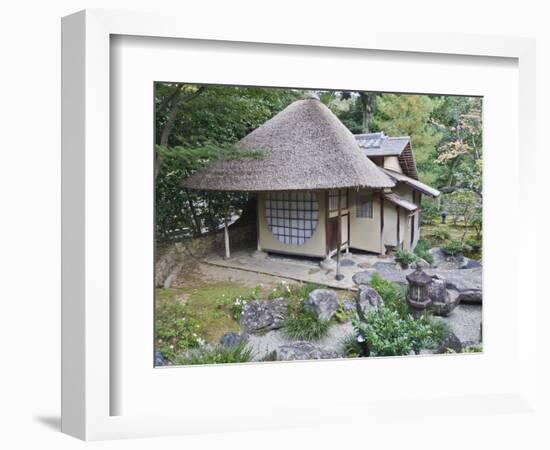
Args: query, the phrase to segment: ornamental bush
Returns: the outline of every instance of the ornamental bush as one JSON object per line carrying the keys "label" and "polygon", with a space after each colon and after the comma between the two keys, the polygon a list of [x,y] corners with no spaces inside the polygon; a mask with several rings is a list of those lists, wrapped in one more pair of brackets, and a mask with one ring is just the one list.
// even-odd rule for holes
{"label": "ornamental bush", "polygon": [[423,239],[419,239],[419,240],[414,250],[414,254],[419,257],[423,259],[430,264],[432,264],[434,260],[430,250],[432,246],[430,241]]}
{"label": "ornamental bush", "polygon": [[420,349],[431,345],[433,333],[432,328],[429,324],[419,320],[416,320],[410,315],[403,318],[395,311],[384,306],[377,312],[372,310],[367,316],[366,322],[361,321],[357,315],[352,318],[352,322],[356,333],[367,341],[372,356],[398,356],[411,354],[411,352],[418,353]]}
{"label": "ornamental bush", "polygon": [[190,348],[195,348],[201,345],[205,342],[200,335],[200,327],[197,321],[187,316],[185,304],[178,301],[169,300],[157,301],[157,305],[155,313],[155,324],[156,346],[167,361],[172,362],[177,355]]}
{"label": "ornamental bush", "polygon": [[406,250],[399,250],[396,252],[395,259],[396,261],[407,266],[412,263],[418,261],[418,256]]}

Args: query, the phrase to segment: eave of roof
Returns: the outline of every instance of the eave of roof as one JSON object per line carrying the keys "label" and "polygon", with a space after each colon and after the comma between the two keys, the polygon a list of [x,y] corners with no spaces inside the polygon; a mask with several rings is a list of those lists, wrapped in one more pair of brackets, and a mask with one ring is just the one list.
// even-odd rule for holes
{"label": "eave of roof", "polygon": [[410,212],[413,212],[419,209],[419,206],[414,203],[407,200],[395,193],[385,193],[384,198],[393,203],[406,210]]}
{"label": "eave of roof", "polygon": [[415,189],[421,192],[426,195],[433,197],[437,197],[441,194],[438,190],[431,187],[419,181],[401,173],[388,169],[383,168],[383,171],[388,175],[395,180],[399,182],[403,182]]}
{"label": "eave of roof", "polygon": [[398,156],[402,154],[410,140],[409,136],[393,137],[385,136],[383,132],[378,133],[358,134],[354,136],[357,141],[359,146],[367,156]]}

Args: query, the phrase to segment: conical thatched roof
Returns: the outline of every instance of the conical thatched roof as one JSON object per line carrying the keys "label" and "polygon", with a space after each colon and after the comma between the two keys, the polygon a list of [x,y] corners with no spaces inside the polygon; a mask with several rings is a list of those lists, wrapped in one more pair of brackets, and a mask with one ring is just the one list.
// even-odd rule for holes
{"label": "conical thatched roof", "polygon": [[264,153],[262,157],[245,157],[240,159],[218,160],[214,162],[205,169],[190,176],[182,183],[185,187],[203,190],[232,191],[314,190],[354,187],[385,188],[394,186],[395,182],[363,154],[352,134],[326,106],[316,99],[309,98],[296,101],[241,140],[239,146],[243,148]]}

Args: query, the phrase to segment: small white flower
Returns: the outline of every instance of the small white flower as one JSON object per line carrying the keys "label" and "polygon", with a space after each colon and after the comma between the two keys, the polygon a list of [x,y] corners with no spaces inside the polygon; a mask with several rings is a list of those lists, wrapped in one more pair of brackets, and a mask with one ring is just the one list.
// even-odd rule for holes
{"label": "small white flower", "polygon": [[170,345],[170,349],[173,349],[174,347],[174,345]]}

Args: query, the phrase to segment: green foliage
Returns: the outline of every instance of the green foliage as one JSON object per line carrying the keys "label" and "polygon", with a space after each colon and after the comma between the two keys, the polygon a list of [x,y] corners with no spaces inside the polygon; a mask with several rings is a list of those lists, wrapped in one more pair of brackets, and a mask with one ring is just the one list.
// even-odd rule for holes
{"label": "green foliage", "polygon": [[429,250],[433,247],[430,241],[423,239],[419,239],[416,246],[414,250],[414,254],[419,257],[423,259],[430,264],[432,264],[434,260],[432,255]]}
{"label": "green foliage", "polygon": [[430,239],[439,243],[441,243],[450,239],[451,235],[449,231],[443,228],[437,228],[429,235]]}
{"label": "green foliage", "polygon": [[423,343],[425,348],[434,349],[434,350],[439,349],[440,345],[448,335],[451,330],[448,324],[442,319],[438,317],[435,317],[430,314],[424,314],[420,318],[416,319],[423,324],[431,329],[431,334],[429,338]]}
{"label": "green foliage", "polygon": [[418,261],[418,257],[417,255],[406,250],[397,250],[396,254],[395,255],[395,260],[400,263],[406,266],[407,266],[412,263]]}
{"label": "green foliage", "polygon": [[439,207],[434,201],[422,198],[422,205],[420,217],[421,217],[421,224],[432,224],[440,219],[441,212]]}
{"label": "green foliage", "polygon": [[371,278],[369,282],[369,286],[376,290],[384,301],[384,305],[389,311],[394,311],[402,318],[409,316],[409,307],[406,300],[406,288],[390,281],[384,279],[376,272]]}
{"label": "green foliage", "polygon": [[430,325],[414,319],[410,314],[402,319],[397,312],[382,306],[379,311],[371,311],[367,316],[366,322],[361,321],[357,315],[351,318],[356,333],[367,340],[372,356],[394,356],[407,355],[413,352],[418,353],[420,349],[430,345],[433,339],[433,331]]}
{"label": "green foliage", "polygon": [[346,310],[342,304],[339,304],[334,316],[335,320],[340,323],[344,323],[347,322],[351,314],[350,312]]}
{"label": "green foliage", "polygon": [[297,304],[292,304],[289,309],[289,314],[284,323],[284,331],[289,338],[297,340],[316,341],[326,336],[329,330],[331,324],[330,321],[322,321],[318,320],[315,314],[305,309],[302,301]]}
{"label": "green foliage", "polygon": [[[356,333],[366,339],[373,356],[403,355],[408,354],[412,351],[418,352],[422,348],[438,348],[439,343],[447,336],[449,329],[445,322],[426,314],[415,320],[411,315],[406,299],[406,289],[395,283],[383,279],[378,274],[374,274],[369,283],[379,294],[384,301],[384,305],[378,313],[374,310],[369,313],[366,319],[366,323],[361,321],[357,315],[352,316],[352,322]],[[358,343],[347,339],[344,344],[347,352],[359,354],[360,350]]]}
{"label": "green foliage", "polygon": [[442,248],[444,252],[452,256],[456,256],[460,254],[464,254],[466,252],[470,250],[470,247],[464,245],[459,241],[453,240],[443,247]]}
{"label": "green foliage", "polygon": [[355,333],[351,333],[344,337],[341,343],[344,352],[347,357],[358,357],[361,353],[362,350],[357,340],[357,336]]}
{"label": "green foliage", "polygon": [[172,362],[176,356],[183,351],[188,349],[197,347],[204,343],[204,341],[199,334],[200,328],[199,323],[187,315],[187,309],[185,305],[178,301],[157,301],[157,305],[155,313],[155,326],[156,344],[164,358]]}
{"label": "green foliage", "polygon": [[465,253],[466,256],[473,258],[478,259],[481,257],[482,245],[482,241],[478,239],[468,239],[464,242],[468,249]]}
{"label": "green foliage", "polygon": [[[155,88],[156,149],[159,172],[156,178],[156,235],[159,240],[171,239],[197,235],[218,230],[223,221],[225,194],[216,192],[201,192],[182,188],[181,183],[186,177],[217,158],[262,157],[262,149],[251,151],[238,150],[233,145],[301,95],[299,91],[286,89],[225,86],[206,86],[178,83],[156,83]],[[246,193],[229,193],[230,214],[239,214],[247,205],[250,195]],[[167,126],[170,130],[167,141],[162,141]]]}
{"label": "green foliage", "polygon": [[213,347],[205,346],[190,351],[183,355],[178,356],[175,360],[175,365],[193,365],[216,364],[249,362],[252,358],[252,352],[245,343],[243,343],[236,346],[229,346],[229,347],[218,345]]}
{"label": "green foliage", "polygon": [[257,300],[261,299],[262,286],[258,285],[247,294],[244,295],[228,296],[224,293],[217,301],[217,308],[222,309],[229,308],[233,317],[236,321],[240,321],[240,320],[244,306],[250,301]]}
{"label": "green foliage", "polygon": [[483,352],[483,348],[482,344],[476,344],[478,345],[473,345],[463,348],[463,353],[478,353]]}
{"label": "green foliage", "polygon": [[299,283],[289,284],[286,282],[282,282],[276,287],[272,289],[268,296],[269,299],[284,298],[289,299],[293,301],[298,301],[303,300],[308,297],[311,292],[323,287],[314,283]]}
{"label": "green foliage", "polygon": [[377,98],[376,111],[374,117],[374,126],[389,136],[410,136],[421,180],[428,181],[423,175],[437,169],[434,164],[435,160],[436,148],[442,137],[441,133],[431,124],[430,118],[435,109],[441,105],[441,99],[424,95],[383,94]]}

